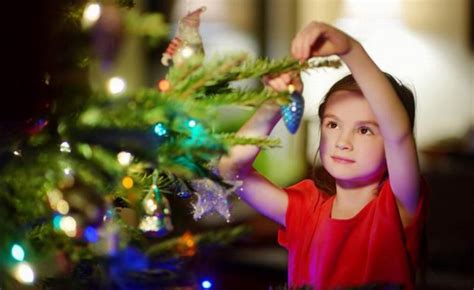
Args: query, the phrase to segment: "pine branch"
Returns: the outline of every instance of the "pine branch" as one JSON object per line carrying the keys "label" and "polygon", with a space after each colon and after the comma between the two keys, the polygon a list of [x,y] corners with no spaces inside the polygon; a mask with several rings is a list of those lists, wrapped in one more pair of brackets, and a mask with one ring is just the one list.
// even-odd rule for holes
{"label": "pine branch", "polygon": [[216,134],[216,138],[224,142],[229,146],[238,145],[254,145],[266,149],[281,147],[279,139],[261,138],[252,138],[248,137],[236,136],[236,133],[224,133],[222,134]]}
{"label": "pine branch", "polygon": [[[249,233],[249,228],[245,226],[240,226],[229,229],[226,229],[199,234],[193,235],[193,239],[199,248],[200,247],[210,245],[224,245],[229,243],[244,235]],[[180,237],[176,237],[162,242],[152,246],[147,249],[146,254],[148,256],[156,256],[163,255],[167,253],[174,252],[176,248],[180,242]]]}
{"label": "pine branch", "polygon": [[229,92],[212,94],[207,96],[205,95],[196,97],[196,101],[203,105],[209,106],[224,105],[234,104],[255,106],[261,104],[267,100],[274,99],[278,99],[283,97],[283,94],[279,94],[272,90],[266,90],[268,89],[260,90],[250,90],[232,89],[228,91]]}

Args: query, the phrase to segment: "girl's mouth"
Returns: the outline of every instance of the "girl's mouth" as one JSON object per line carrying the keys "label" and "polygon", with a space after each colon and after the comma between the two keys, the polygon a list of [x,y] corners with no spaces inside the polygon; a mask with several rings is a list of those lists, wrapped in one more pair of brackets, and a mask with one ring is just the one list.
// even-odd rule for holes
{"label": "girl's mouth", "polygon": [[345,164],[353,163],[356,161],[349,159],[337,156],[331,156],[331,157],[335,162]]}

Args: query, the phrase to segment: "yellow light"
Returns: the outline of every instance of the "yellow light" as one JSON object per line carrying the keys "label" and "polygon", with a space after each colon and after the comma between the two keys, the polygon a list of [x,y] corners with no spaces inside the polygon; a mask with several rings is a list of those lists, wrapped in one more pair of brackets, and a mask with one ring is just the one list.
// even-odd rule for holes
{"label": "yellow light", "polygon": [[158,229],[157,225],[158,223],[158,218],[155,216],[145,216],[141,221],[139,225],[139,227],[142,231],[146,232],[151,231],[157,231]]}
{"label": "yellow light", "polygon": [[109,79],[107,86],[108,89],[111,94],[116,95],[123,93],[125,90],[126,84],[124,80],[122,78],[118,77],[113,77]]}
{"label": "yellow light", "polygon": [[77,224],[74,218],[70,216],[66,216],[62,218],[60,222],[60,227],[64,232],[67,236],[71,237],[75,237],[77,232]]}
{"label": "yellow light", "polygon": [[127,189],[131,189],[133,187],[134,183],[132,178],[127,176],[122,179],[122,183],[123,187],[125,187]]}
{"label": "yellow light", "polygon": [[187,46],[185,47],[181,50],[181,53],[182,57],[187,58],[191,57],[194,53],[194,51],[191,47]]}
{"label": "yellow light", "polygon": [[86,28],[90,27],[100,18],[101,12],[101,6],[97,3],[89,3],[84,10],[82,20],[82,24],[84,28]]}
{"label": "yellow light", "polygon": [[168,80],[163,79],[158,82],[158,87],[160,91],[165,92],[169,90],[170,88],[170,84]]}
{"label": "yellow light", "polygon": [[129,166],[133,159],[133,155],[132,154],[128,152],[123,151],[117,154],[117,159],[119,163],[123,166]]}
{"label": "yellow light", "polygon": [[22,150],[14,150],[13,153],[15,156],[22,156],[21,151]]}
{"label": "yellow light", "polygon": [[69,204],[64,200],[62,199],[58,201],[56,206],[57,210],[60,214],[65,215],[69,212]]}
{"label": "yellow light", "polygon": [[60,200],[62,200],[63,197],[62,192],[57,189],[53,189],[53,190],[47,193],[48,198],[51,208],[55,210],[57,209],[57,205]]}
{"label": "yellow light", "polygon": [[33,283],[35,279],[35,275],[33,270],[31,266],[27,263],[25,262],[21,262],[23,263],[19,263],[14,269],[13,272],[13,276],[20,282],[25,284],[29,284]]}

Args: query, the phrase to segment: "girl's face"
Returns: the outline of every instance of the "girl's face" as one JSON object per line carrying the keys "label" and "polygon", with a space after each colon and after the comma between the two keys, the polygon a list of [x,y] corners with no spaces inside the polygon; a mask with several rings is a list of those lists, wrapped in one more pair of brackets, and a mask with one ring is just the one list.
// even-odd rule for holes
{"label": "girl's face", "polygon": [[383,176],[386,170],[386,166],[383,139],[381,134],[374,114],[368,102],[360,93],[344,90],[334,92],[327,101],[322,120],[321,131],[320,156],[324,167],[339,183],[350,187],[379,181]]}

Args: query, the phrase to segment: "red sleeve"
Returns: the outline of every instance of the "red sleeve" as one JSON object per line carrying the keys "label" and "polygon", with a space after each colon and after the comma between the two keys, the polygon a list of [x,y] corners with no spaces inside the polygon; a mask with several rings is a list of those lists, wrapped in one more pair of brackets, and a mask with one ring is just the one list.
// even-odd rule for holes
{"label": "red sleeve", "polygon": [[285,219],[285,227],[280,227],[278,234],[278,242],[282,247],[288,248],[290,243],[291,243],[290,238],[295,236],[295,233],[300,231],[310,214],[314,209],[319,197],[319,192],[316,188],[313,181],[309,179],[302,180],[303,181],[284,189],[288,196],[288,206]]}
{"label": "red sleeve", "polygon": [[[426,223],[427,213],[427,196],[429,193],[429,188],[424,178],[420,176],[420,186],[419,197],[416,212],[411,222],[401,230],[404,236],[405,245],[410,255],[414,265],[418,265],[418,258],[420,251],[420,245],[423,237],[424,227]],[[393,207],[399,222],[400,228],[403,228],[396,202],[396,199],[391,187],[388,179],[383,187],[382,192],[388,194],[383,198],[386,209]]]}

